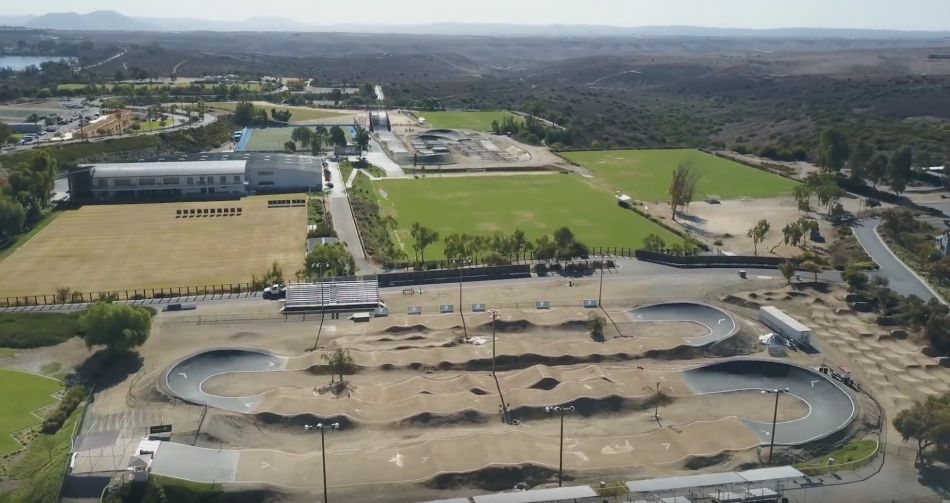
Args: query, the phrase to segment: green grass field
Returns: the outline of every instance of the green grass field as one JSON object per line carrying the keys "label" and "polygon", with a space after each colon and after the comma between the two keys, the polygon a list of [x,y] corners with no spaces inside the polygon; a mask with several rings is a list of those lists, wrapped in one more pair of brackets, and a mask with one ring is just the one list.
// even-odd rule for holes
{"label": "green grass field", "polygon": [[30,412],[56,402],[50,395],[62,389],[62,383],[52,379],[28,373],[7,369],[0,369],[0,399],[5,404],[0,410],[0,455],[16,450],[19,446],[18,442],[11,437],[12,433],[40,423],[40,419]]}
{"label": "green grass field", "polygon": [[595,172],[597,176],[610,186],[609,190],[620,190],[636,199],[647,201],[665,201],[672,173],[680,163],[689,162],[700,175],[697,198],[701,199],[713,195],[725,199],[778,197],[792,192],[797,183],[791,180],[692,149],[672,149],[668,150],[628,150],[573,152],[561,153],[565,158]]}
{"label": "green grass field", "polygon": [[[304,107],[285,106],[263,102],[254,102],[255,106],[263,108],[267,110],[269,117],[271,108],[276,109],[280,111],[289,110],[291,113],[290,123],[296,122],[322,119],[345,116],[345,114],[319,109]],[[211,102],[207,105],[212,108],[233,112],[236,108],[238,102]]]}
{"label": "green grass field", "polygon": [[[567,226],[588,246],[640,247],[645,236],[654,232],[668,242],[676,242],[678,237],[630,210],[619,207],[611,194],[598,188],[591,182],[580,177],[563,175],[527,175],[527,176],[436,178],[420,180],[389,180],[374,182],[373,186],[383,212],[394,217],[398,221],[397,240],[411,258],[412,254],[408,229],[416,221],[436,229],[443,236],[456,232],[487,235],[497,231],[510,232],[520,228],[532,240],[544,234],[550,234],[558,227]],[[427,250],[426,259],[441,257],[443,248],[440,241]]]}
{"label": "green grass field", "polygon": [[285,142],[290,141],[292,132],[294,128],[290,127],[278,127],[274,128],[256,128],[252,130],[251,137],[246,146],[246,151],[263,151],[278,152],[283,151]]}
{"label": "green grass field", "polygon": [[423,112],[416,112],[417,116],[424,118],[432,128],[445,129],[465,129],[481,131],[490,131],[492,120],[500,121],[506,117],[514,115],[506,111],[478,111],[466,112],[444,111],[429,111]]}

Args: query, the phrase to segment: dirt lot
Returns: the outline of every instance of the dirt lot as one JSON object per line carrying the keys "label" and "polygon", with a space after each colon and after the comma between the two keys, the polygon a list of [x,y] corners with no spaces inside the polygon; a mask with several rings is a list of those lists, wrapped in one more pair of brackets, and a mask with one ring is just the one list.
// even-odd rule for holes
{"label": "dirt lot", "polygon": [[[115,205],[89,205],[63,214],[37,235],[0,263],[0,296],[55,294],[58,287],[67,287],[77,291],[99,291],[205,285],[250,281],[252,274],[261,274],[274,260],[291,276],[303,264],[306,223],[306,208],[267,208],[267,196],[256,196],[237,201]],[[233,207],[243,207],[242,216],[220,216],[197,218],[176,218],[176,209]]]}

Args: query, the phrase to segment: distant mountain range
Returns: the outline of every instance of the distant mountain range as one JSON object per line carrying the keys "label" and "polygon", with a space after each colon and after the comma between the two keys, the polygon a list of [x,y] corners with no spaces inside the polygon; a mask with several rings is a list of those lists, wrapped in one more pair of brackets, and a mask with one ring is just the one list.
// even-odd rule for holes
{"label": "distant mountain range", "polygon": [[312,25],[280,17],[260,17],[238,21],[226,21],[189,18],[147,18],[129,17],[114,11],[96,11],[85,14],[73,13],[52,13],[36,16],[0,16],[0,25],[59,30],[140,31],[253,31],[382,33],[432,35],[490,36],[588,37],[605,36],[648,37],[748,37],[793,38],[914,39],[950,38],[950,31],[916,31],[808,28],[750,29],[668,26],[625,27],[594,25],[532,25],[477,23],[443,23],[408,25],[352,24]]}

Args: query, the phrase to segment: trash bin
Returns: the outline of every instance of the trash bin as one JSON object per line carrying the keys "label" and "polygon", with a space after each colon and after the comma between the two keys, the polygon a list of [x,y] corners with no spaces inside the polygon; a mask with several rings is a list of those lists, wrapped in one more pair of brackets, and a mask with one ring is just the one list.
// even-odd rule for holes
{"label": "trash bin", "polygon": [[745,270],[741,270],[741,268],[738,272],[740,278],[745,279],[747,278],[747,271]]}

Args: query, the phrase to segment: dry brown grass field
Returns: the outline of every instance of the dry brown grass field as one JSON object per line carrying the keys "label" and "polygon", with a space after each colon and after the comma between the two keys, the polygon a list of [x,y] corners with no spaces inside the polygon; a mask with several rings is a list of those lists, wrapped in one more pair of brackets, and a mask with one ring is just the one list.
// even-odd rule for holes
{"label": "dry brown grass field", "polygon": [[[304,263],[307,208],[267,208],[267,200],[278,196],[253,196],[243,200],[119,205],[90,205],[65,213],[0,263],[0,297],[8,296],[53,294],[62,286],[78,291],[95,291],[177,287],[245,282],[254,274],[260,275],[275,260],[290,277]],[[243,215],[176,218],[177,209],[225,208],[242,207]],[[279,195],[281,200],[305,195]]]}

